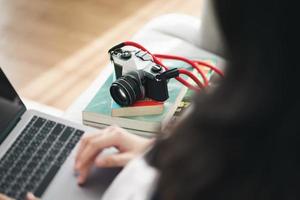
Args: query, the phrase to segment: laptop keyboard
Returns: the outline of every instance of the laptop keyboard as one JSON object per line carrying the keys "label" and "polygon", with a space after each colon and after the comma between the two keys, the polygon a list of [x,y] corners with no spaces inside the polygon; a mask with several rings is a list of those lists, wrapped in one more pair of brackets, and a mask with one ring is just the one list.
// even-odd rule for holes
{"label": "laptop keyboard", "polygon": [[66,126],[40,117],[34,116],[4,156],[0,162],[0,193],[3,193],[17,200],[24,200],[27,192],[33,192],[36,196],[40,197],[46,189],[49,184],[81,137],[84,131],[75,129],[75,128]]}

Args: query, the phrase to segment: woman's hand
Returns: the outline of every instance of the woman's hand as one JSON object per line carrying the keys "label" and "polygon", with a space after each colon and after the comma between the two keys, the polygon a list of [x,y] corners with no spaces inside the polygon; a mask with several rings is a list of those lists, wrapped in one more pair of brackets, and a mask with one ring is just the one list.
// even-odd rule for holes
{"label": "woman's hand", "polygon": [[[40,200],[32,194],[33,193],[28,193],[26,197],[26,200]],[[13,199],[6,196],[2,194],[0,194],[0,200],[13,200]]]}
{"label": "woman's hand", "polygon": [[[98,167],[120,167],[124,166],[132,159],[144,152],[148,146],[152,145],[153,139],[148,139],[137,136],[129,133],[125,130],[116,126],[112,126],[98,132],[85,134],[82,138],[80,142],[75,164],[75,171],[79,174],[78,179],[78,184],[83,184],[86,180],[90,169],[92,165],[96,165]],[[99,153],[106,148],[110,147],[116,147],[119,151],[119,153],[108,156],[101,156]]]}
{"label": "woman's hand", "polygon": [[2,194],[0,194],[0,200],[14,200]]}

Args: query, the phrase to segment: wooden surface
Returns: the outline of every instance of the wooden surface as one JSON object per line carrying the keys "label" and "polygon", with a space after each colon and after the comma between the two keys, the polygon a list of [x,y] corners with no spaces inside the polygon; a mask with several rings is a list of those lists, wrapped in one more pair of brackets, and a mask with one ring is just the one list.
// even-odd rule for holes
{"label": "wooden surface", "polygon": [[29,1],[23,0],[0,0],[0,64],[20,93],[27,98],[64,110],[85,90],[98,75],[103,67],[108,63],[107,54],[107,49],[118,42],[128,39],[152,18],[162,14],[171,12],[184,13],[199,16],[201,1],[197,0],[154,0],[150,1],[134,0],[127,1],[113,0],[108,1],[94,0],[81,1],[77,0],[33,0]]}

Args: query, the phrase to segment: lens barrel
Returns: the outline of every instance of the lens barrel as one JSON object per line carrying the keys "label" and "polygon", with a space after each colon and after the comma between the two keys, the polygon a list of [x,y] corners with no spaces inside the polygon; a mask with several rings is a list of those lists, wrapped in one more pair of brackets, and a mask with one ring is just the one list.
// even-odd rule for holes
{"label": "lens barrel", "polygon": [[143,98],[144,94],[143,90],[142,92],[143,87],[140,80],[139,81],[139,76],[135,76],[131,74],[129,74],[121,77],[114,82],[112,84],[110,88],[110,93],[114,101],[121,106],[127,106],[131,105],[137,100],[141,98]]}

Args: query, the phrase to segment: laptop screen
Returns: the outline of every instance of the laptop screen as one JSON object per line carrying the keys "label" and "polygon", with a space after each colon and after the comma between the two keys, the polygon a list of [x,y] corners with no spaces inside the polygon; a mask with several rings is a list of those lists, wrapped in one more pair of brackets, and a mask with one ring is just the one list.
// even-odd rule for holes
{"label": "laptop screen", "polygon": [[17,122],[17,121],[23,113],[24,113],[26,109],[24,105],[16,92],[8,80],[1,68],[0,69],[0,145],[4,139],[5,139],[9,132],[14,126]]}

